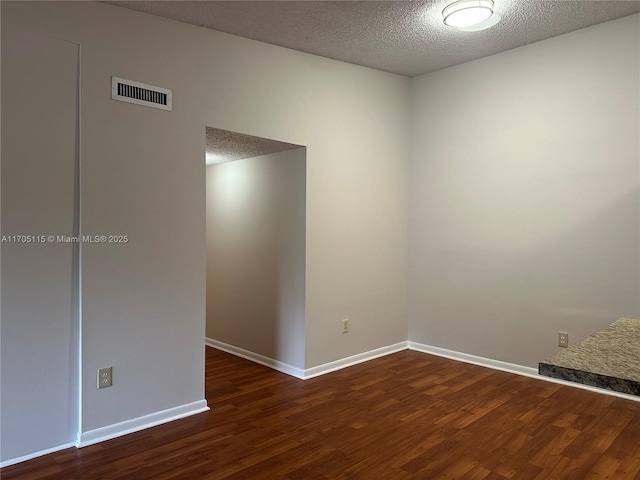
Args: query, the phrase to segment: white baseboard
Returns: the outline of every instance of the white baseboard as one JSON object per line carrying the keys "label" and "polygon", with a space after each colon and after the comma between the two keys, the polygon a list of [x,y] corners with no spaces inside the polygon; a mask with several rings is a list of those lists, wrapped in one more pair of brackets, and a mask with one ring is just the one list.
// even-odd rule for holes
{"label": "white baseboard", "polygon": [[351,356],[324,364],[310,368],[305,370],[305,379],[309,379],[348,367],[354,365],[404,350],[406,350],[408,346],[408,342],[405,341],[395,344],[379,348]]}
{"label": "white baseboard", "polygon": [[0,468],[2,468],[19,463],[38,457],[52,453],[69,448],[74,447],[76,443],[67,443],[54,447],[42,450],[22,456],[10,459],[0,462]]}
{"label": "white baseboard", "polygon": [[210,338],[205,338],[205,344],[208,346],[254,362],[271,368],[278,371],[301,379],[305,379],[305,371],[302,369],[291,365],[262,355],[257,353],[253,352]]}
{"label": "white baseboard", "polygon": [[521,375],[540,380],[572,387],[634,401],[640,402],[640,397],[602,388],[550,377],[538,374],[538,369],[487,358],[422,344],[414,342],[408,342],[410,349],[451,359],[506,372]]}
{"label": "white baseboard", "polygon": [[268,357],[231,345],[206,337],[205,342],[206,345],[268,367],[303,380],[309,379],[376,358],[403,350],[407,349],[407,342],[402,342],[392,345],[383,347],[366,352],[341,359],[304,370]]}
{"label": "white baseboard", "polygon": [[209,410],[206,400],[201,400],[195,402],[146,415],[133,419],[106,426],[85,432],[79,432],[75,446],[80,448],[138,431]]}
{"label": "white baseboard", "polygon": [[427,345],[409,341],[409,349],[442,357],[454,360],[490,368],[511,373],[537,378],[538,374],[537,369],[520,365],[487,358]]}

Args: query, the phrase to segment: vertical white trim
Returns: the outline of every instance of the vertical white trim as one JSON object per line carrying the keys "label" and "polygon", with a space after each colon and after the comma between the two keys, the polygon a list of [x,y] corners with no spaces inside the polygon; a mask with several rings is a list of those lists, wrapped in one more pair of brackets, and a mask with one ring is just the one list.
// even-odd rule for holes
{"label": "vertical white trim", "polygon": [[[83,384],[82,380],[83,370],[83,308],[82,297],[83,293],[82,286],[82,270],[83,248],[81,240],[78,244],[78,296],[77,333],[78,337],[77,354],[77,428],[77,433],[74,445],[78,446],[80,441],[83,429],[82,419],[83,415],[82,403],[83,399],[82,392]],[[82,69],[81,45],[78,45],[78,97],[77,101],[78,135],[77,143],[78,153],[78,208],[77,212],[78,216],[78,238],[81,239],[83,231],[82,226],[82,113],[82,82],[81,67]]]}

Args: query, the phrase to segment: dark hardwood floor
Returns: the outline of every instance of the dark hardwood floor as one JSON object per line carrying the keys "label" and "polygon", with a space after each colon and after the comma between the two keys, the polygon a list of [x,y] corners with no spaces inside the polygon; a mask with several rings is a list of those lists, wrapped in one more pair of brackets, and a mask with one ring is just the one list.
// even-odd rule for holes
{"label": "dark hardwood floor", "polygon": [[371,480],[496,479],[584,480],[589,479],[640,479],[640,403],[408,351],[397,353],[307,381],[297,379],[207,347],[206,360],[206,394],[211,411],[78,450],[71,448],[0,470],[1,480],[24,479],[151,480],[178,479],[367,479]]}

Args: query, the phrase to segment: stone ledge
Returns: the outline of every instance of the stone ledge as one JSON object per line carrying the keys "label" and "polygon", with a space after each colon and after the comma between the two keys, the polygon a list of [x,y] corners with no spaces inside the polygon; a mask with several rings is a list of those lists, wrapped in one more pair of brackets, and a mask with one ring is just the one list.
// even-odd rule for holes
{"label": "stone ledge", "polygon": [[640,396],[640,320],[624,318],[618,320],[604,329],[599,331],[548,359],[539,363],[538,374],[630,394]]}

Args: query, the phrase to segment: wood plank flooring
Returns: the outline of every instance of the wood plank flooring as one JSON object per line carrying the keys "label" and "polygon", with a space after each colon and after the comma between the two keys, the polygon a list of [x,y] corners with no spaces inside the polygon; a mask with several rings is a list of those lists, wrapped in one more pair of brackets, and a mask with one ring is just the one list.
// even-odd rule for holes
{"label": "wood plank flooring", "polygon": [[208,347],[206,354],[206,394],[211,411],[77,450],[68,449],[2,469],[1,480],[26,479],[140,480],[207,479],[305,479],[429,480],[433,479],[504,480],[570,480],[601,479],[640,480],[640,403],[461,363],[413,351],[400,352],[304,382]]}

